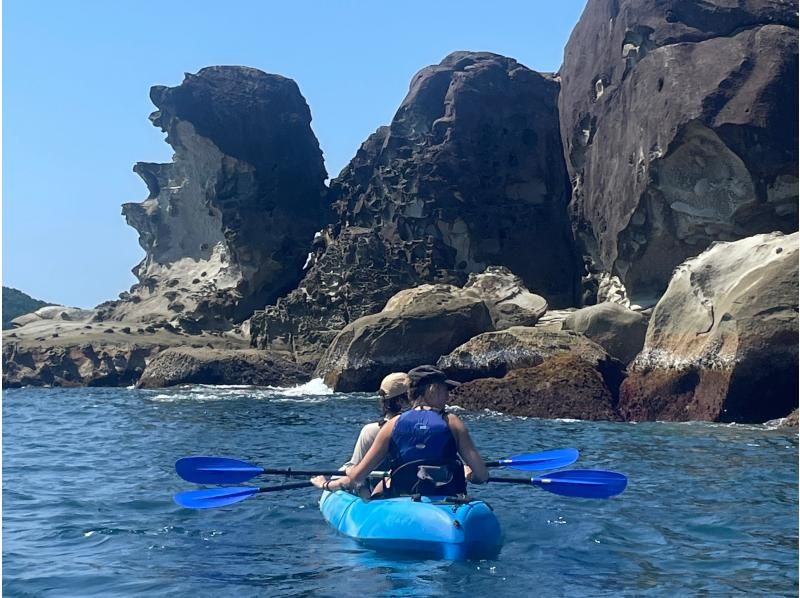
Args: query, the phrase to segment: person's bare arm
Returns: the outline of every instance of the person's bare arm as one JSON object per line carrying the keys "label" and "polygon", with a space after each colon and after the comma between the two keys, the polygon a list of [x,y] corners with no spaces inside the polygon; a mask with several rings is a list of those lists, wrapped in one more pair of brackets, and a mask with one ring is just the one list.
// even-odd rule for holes
{"label": "person's bare arm", "polygon": [[448,417],[448,424],[455,437],[458,447],[459,453],[467,465],[471,470],[471,477],[470,481],[480,484],[488,481],[489,473],[465,425],[457,416],[450,414]]}
{"label": "person's bare arm", "polygon": [[345,487],[349,487],[360,482],[367,477],[374,467],[381,463],[388,451],[392,432],[395,422],[391,421],[382,426],[378,435],[369,450],[361,461],[347,470],[347,475],[327,482],[320,476],[316,477],[311,480],[316,486],[332,491]]}

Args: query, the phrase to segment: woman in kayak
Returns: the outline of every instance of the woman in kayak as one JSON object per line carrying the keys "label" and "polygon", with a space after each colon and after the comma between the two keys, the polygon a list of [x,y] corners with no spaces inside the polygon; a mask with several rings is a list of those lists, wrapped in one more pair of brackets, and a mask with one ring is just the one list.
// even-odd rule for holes
{"label": "woman in kayak", "polygon": [[388,422],[381,427],[370,449],[360,462],[346,470],[347,476],[329,480],[319,475],[311,480],[315,486],[331,491],[353,487],[366,478],[371,471],[388,457],[391,465],[392,473],[389,495],[413,494],[453,495],[466,493],[465,473],[459,455],[469,468],[467,476],[473,483],[482,483],[488,480],[488,471],[466,427],[459,417],[444,412],[449,389],[458,384],[447,379],[445,374],[433,366],[425,365],[412,369],[408,374],[410,381],[410,397],[413,402],[413,408]]}
{"label": "woman in kayak", "polygon": [[[343,469],[354,466],[361,462],[371,447],[381,428],[387,422],[391,420],[410,407],[408,396],[409,384],[410,380],[406,373],[393,373],[388,375],[382,380],[378,393],[380,397],[381,419],[377,422],[369,423],[362,427],[355,445],[351,458],[342,468]],[[363,484],[359,484],[358,493],[364,498],[369,498],[371,493],[369,488]]]}

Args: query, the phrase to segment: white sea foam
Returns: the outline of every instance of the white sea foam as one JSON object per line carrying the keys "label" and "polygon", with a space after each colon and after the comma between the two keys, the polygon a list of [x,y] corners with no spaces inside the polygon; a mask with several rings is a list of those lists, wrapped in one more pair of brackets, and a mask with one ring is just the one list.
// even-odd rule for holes
{"label": "white sea foam", "polygon": [[213,401],[242,398],[259,400],[316,402],[322,400],[327,400],[335,393],[318,378],[304,384],[292,387],[257,387],[245,385],[196,385],[179,387],[165,393],[163,389],[150,399],[155,401],[172,402],[185,400],[198,401]]}
{"label": "white sea foam", "polygon": [[316,378],[306,383],[293,387],[286,388],[268,387],[273,393],[289,397],[320,396],[325,396],[334,394],[332,389],[326,386],[321,378]]}

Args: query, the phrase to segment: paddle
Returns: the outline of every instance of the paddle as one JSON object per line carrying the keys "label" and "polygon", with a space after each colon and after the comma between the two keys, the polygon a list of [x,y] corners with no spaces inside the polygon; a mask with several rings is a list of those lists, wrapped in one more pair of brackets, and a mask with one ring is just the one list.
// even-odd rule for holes
{"label": "paddle", "polygon": [[189,508],[201,509],[225,506],[239,502],[246,499],[255,494],[301,488],[314,485],[309,481],[304,481],[269,487],[250,487],[246,486],[236,487],[214,488],[181,492],[174,495],[174,500],[178,505]]}
{"label": "paddle", "polygon": [[[284,469],[268,469],[237,459],[213,456],[191,456],[179,459],[175,465],[176,472],[182,479],[199,484],[230,484],[239,483],[261,475],[283,475],[289,477],[295,476],[300,477],[322,475],[328,476],[343,475],[343,471],[304,470]],[[577,449],[567,448],[534,453],[526,453],[486,463],[487,467],[507,467],[527,471],[536,471],[561,468],[574,462],[580,457]],[[383,477],[383,471],[371,474],[376,477]]]}
{"label": "paddle", "polygon": [[486,467],[508,467],[519,470],[528,471],[538,471],[552,469],[557,469],[571,464],[578,460],[580,454],[578,450],[573,448],[565,448],[561,449],[556,449],[535,453],[527,453],[516,455],[496,461],[485,462]]}
{"label": "paddle", "polygon": [[[320,475],[329,476],[344,476],[345,472],[341,470],[296,470],[291,468],[281,469],[267,469],[236,459],[212,456],[191,456],[179,459],[175,465],[176,471],[180,477],[187,481],[200,484],[214,484],[239,483],[261,475],[280,475],[288,477],[307,477]],[[369,477],[383,477],[385,472],[372,472]]]}
{"label": "paddle", "polygon": [[624,491],[627,484],[627,477],[620,473],[601,470],[565,470],[567,471],[554,472],[540,477],[520,478],[490,477],[489,481],[494,482],[521,484],[532,484],[549,492],[566,496],[589,498],[608,498],[619,494]]}
{"label": "paddle", "polygon": [[[623,474],[600,470],[569,470],[531,478],[515,478],[491,477],[488,481],[518,484],[532,484],[549,492],[566,496],[589,498],[607,498],[621,493],[626,488],[627,478]],[[271,487],[224,487],[177,493],[174,498],[175,502],[184,507],[200,509],[225,506],[239,502],[259,493],[299,488],[310,486],[311,482],[299,482]]]}

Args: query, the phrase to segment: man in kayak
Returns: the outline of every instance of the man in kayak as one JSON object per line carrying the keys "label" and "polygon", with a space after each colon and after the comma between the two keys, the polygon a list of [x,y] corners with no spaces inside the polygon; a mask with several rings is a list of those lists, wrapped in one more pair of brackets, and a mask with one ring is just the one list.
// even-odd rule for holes
{"label": "man in kayak", "polygon": [[[382,381],[378,392],[380,399],[381,417],[380,421],[369,423],[362,427],[355,445],[351,458],[342,468],[343,470],[358,464],[368,452],[383,425],[410,407],[408,393],[410,380],[407,374],[401,372],[387,375]],[[361,496],[367,500],[370,496],[370,490],[365,484],[359,484],[358,489]]]}
{"label": "man in kayak", "polygon": [[482,483],[488,480],[488,471],[466,427],[459,417],[444,411],[450,388],[458,384],[447,379],[444,373],[433,366],[425,365],[412,369],[408,374],[410,381],[410,397],[413,402],[413,408],[388,422],[381,427],[370,449],[359,463],[347,469],[345,477],[328,480],[320,476],[311,479],[313,485],[330,491],[353,487],[366,478],[371,471],[389,457],[392,471],[390,495],[405,494],[423,494],[446,495],[464,494],[466,490],[465,475],[459,455],[469,468],[469,482]]}

